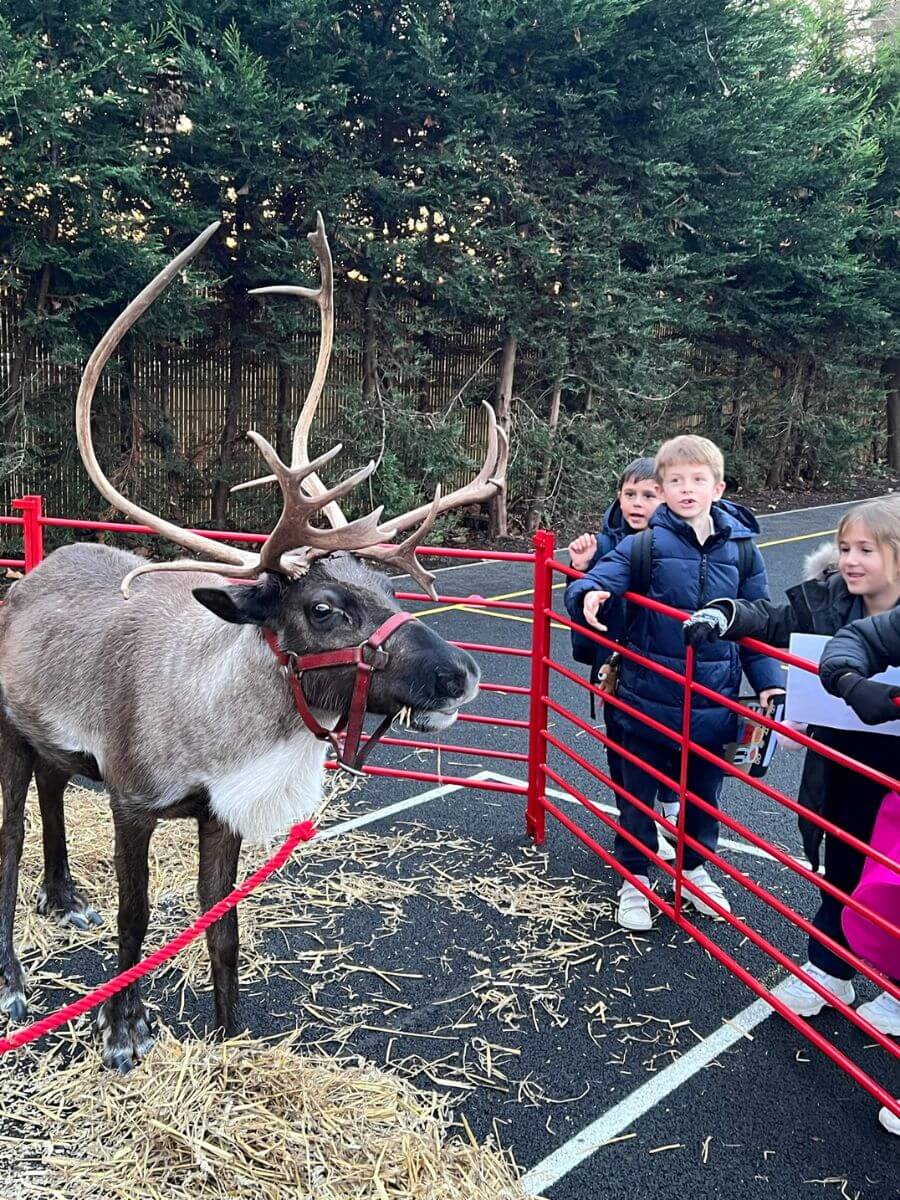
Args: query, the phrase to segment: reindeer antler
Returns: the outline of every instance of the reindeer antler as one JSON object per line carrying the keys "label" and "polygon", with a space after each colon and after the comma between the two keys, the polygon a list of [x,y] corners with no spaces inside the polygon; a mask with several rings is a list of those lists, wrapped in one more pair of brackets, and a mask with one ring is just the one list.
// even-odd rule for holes
{"label": "reindeer antler", "polygon": [[488,423],[488,447],[482,467],[477,476],[464,486],[442,497],[440,485],[432,501],[386,522],[393,535],[421,521],[419,527],[399,545],[371,546],[358,549],[356,553],[363,557],[402,568],[413,578],[435,599],[434,577],[418,560],[415,553],[441,513],[473,503],[486,501],[505,488],[505,476],[508,459],[508,439],[504,431],[499,428],[492,405],[484,402]]}
{"label": "reindeer antler", "polygon": [[[483,466],[474,480],[444,497],[438,486],[433,501],[379,525],[383,507],[349,523],[336,502],[373,474],[373,461],[329,490],[316,473],[342,450],[339,444],[311,462],[308,456],[308,437],[323,388],[333,344],[333,265],[321,213],[317,213],[317,229],[309,235],[320,263],[321,283],[318,290],[284,285],[255,289],[252,294],[291,294],[314,301],[321,313],[321,340],[314,376],[295,428],[290,466],[283,462],[269,442],[254,430],[248,433],[274,474],[236,486],[233,490],[277,480],[284,496],[282,515],[258,554],[236,549],[180,527],[128,500],[113,486],[98,465],[90,434],[91,403],[101,371],[126,332],[220,228],[219,221],[212,224],[168,265],[130,303],[99,342],[85,366],[76,404],[76,428],[80,452],[88,473],[102,495],[121,512],[194,553],[207,554],[210,560],[143,564],[124,578],[121,589],[126,596],[132,579],[151,571],[209,571],[240,578],[252,578],[269,569],[293,577],[304,573],[312,560],[342,549],[379,562],[402,567],[434,596],[433,577],[418,561],[415,552],[441,512],[491,497],[504,487],[509,444],[504,432],[498,428],[493,410],[488,404],[488,448]],[[383,544],[419,521],[418,529],[397,546]],[[312,516],[323,511],[332,528],[326,529],[311,524]]]}
{"label": "reindeer antler", "polygon": [[[321,212],[317,211],[316,229],[307,236],[315,250],[320,268],[321,283],[318,289],[289,285],[274,285],[250,290],[251,295],[283,294],[310,300],[316,304],[320,313],[320,344],[314,375],[295,427],[292,442],[291,468],[303,467],[309,464],[308,439],[324,386],[333,347],[334,330],[333,281],[333,262]],[[347,524],[346,518],[337,503],[329,503],[324,512],[333,527],[337,528]],[[305,479],[307,493],[321,497],[327,489],[314,470]],[[277,475],[273,474],[234,485],[232,492],[276,481]]]}
{"label": "reindeer antler", "polygon": [[220,543],[183,529],[130,501],[116,489],[101,470],[93,448],[90,425],[93,394],[104,366],[124,335],[176,276],[199,252],[219,229],[221,222],[214,222],[160,272],[129,304],[96,346],[85,366],[76,402],[76,432],[79,450],[87,472],[103,496],[123,514],[154,529],[158,533],[195,553],[206,554],[217,561],[192,564],[196,570],[222,570],[221,564],[228,564],[229,573],[239,576],[255,563],[257,556]]}
{"label": "reindeer antler", "polygon": [[[371,475],[375,467],[374,461],[331,489],[324,489],[319,496],[309,500],[303,495],[300,484],[314,476],[316,470],[334,458],[343,447],[339,444],[303,467],[289,467],[283,463],[270,443],[254,430],[247,434],[258,447],[267,463],[272,467],[283,492],[284,502],[282,516],[260,551],[260,569],[280,571],[293,575],[290,565],[294,560],[291,555],[299,546],[325,554],[340,550],[355,551],[360,546],[394,537],[395,531],[378,524],[383,505],[365,516],[338,528],[320,529],[308,523],[311,516],[346,494]],[[305,568],[308,554],[302,557],[300,574]]]}

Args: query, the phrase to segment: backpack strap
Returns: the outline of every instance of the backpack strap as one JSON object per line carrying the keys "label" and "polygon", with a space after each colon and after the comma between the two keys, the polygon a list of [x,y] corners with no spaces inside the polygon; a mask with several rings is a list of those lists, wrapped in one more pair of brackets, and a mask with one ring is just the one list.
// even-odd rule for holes
{"label": "backpack strap", "polygon": [[[631,551],[631,591],[644,595],[649,592],[651,583],[653,544],[653,529],[648,527],[633,536]],[[754,544],[750,537],[735,539],[737,548],[739,579],[740,586],[752,575],[754,559]]]}
{"label": "backpack strap", "polygon": [[630,558],[631,574],[631,590],[638,594],[644,595],[649,592],[651,583],[653,544],[653,529],[648,527],[633,536]]}
{"label": "backpack strap", "polygon": [[752,573],[754,556],[753,554],[754,546],[751,537],[737,539],[739,582],[739,586],[743,584],[749,577]]}

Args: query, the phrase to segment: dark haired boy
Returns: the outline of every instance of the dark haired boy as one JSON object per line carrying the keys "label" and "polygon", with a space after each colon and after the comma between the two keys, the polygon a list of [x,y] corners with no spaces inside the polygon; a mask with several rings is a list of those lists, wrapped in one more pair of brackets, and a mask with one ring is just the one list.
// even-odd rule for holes
{"label": "dark haired boy", "polygon": [[[640,457],[628,464],[619,477],[616,498],[605,511],[602,530],[595,534],[585,533],[574,539],[568,546],[571,566],[577,570],[588,571],[626,537],[645,529],[662,500],[662,493],[656,477],[654,458]],[[590,682],[597,681],[613,652],[572,630],[572,646],[574,659],[591,666]],[[617,597],[608,603],[604,615],[609,638],[618,642],[624,639],[626,620],[626,603]],[[667,787],[660,785],[657,796],[663,816],[677,823],[679,806],[677,796]],[[619,712],[611,703],[604,706],[604,721],[607,734],[615,742],[621,744],[623,729]],[[614,750],[607,749],[608,774],[619,787],[624,786],[622,759]],[[660,857],[674,859],[674,851],[661,836],[659,842]]]}

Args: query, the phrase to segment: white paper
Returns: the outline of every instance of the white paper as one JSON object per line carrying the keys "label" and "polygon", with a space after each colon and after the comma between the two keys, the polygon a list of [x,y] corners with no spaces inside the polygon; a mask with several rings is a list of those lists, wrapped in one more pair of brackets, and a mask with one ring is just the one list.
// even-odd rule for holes
{"label": "white paper", "polygon": [[[785,715],[787,720],[841,730],[872,732],[900,736],[900,720],[874,725],[866,725],[859,720],[852,708],[839,697],[833,696],[824,689],[817,675],[792,665],[788,667],[787,692]],[[818,664],[829,638],[823,635],[801,634],[791,634],[790,653]],[[900,686],[900,667],[891,667],[887,671],[871,677],[878,681]]]}

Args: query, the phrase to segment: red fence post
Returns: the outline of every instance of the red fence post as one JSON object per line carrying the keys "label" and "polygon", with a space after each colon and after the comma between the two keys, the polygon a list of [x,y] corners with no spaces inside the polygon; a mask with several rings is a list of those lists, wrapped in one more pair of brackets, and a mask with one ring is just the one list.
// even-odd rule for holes
{"label": "red fence post", "polygon": [[677,923],[682,917],[682,899],[683,859],[685,844],[685,828],[687,805],[688,776],[692,717],[692,691],[694,660],[694,647],[688,646],[686,650],[682,724],[680,769],[679,776],[679,805],[676,853],[676,871],[674,879],[674,918]]}
{"label": "red fence post", "polygon": [[23,538],[25,573],[29,572],[41,562],[44,556],[43,544],[42,507],[42,496],[31,494],[12,502],[12,508],[21,510],[23,515]]}
{"label": "red fence post", "polygon": [[545,815],[544,802],[546,782],[543,769],[546,762],[547,750],[543,732],[547,726],[547,706],[543,699],[549,689],[549,669],[544,661],[550,651],[551,619],[544,611],[550,609],[552,597],[550,561],[553,557],[555,542],[554,533],[539,529],[534,535],[534,607],[532,636],[529,717],[528,774],[526,813],[526,831],[538,845],[543,843],[545,835]]}

